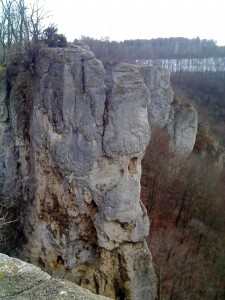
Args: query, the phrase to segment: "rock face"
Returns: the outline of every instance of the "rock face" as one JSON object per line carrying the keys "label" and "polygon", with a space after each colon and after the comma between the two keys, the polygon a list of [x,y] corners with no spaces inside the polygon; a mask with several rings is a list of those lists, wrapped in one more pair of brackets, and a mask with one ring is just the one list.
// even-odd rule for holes
{"label": "rock face", "polygon": [[33,73],[22,67],[18,73],[13,67],[9,70],[11,87],[7,84],[5,71],[0,74],[0,133],[1,137],[0,154],[0,204],[6,198],[8,207],[16,204],[20,211],[20,224],[23,234],[23,246],[19,256],[55,276],[70,280],[96,293],[116,299],[154,299],[156,292],[156,282],[150,254],[144,240],[149,230],[149,220],[145,209],[140,200],[141,161],[150,138],[150,126],[158,125],[167,129],[171,137],[171,145],[179,153],[188,154],[193,150],[197,128],[197,114],[192,106],[182,104],[174,100],[168,71],[155,67],[143,67],[139,69],[129,64],[110,64],[104,67],[85,46],[74,45],[69,48],[59,49],[42,49],[39,53]]}
{"label": "rock face", "polygon": [[160,126],[161,128],[167,126],[170,115],[171,105],[173,101],[174,94],[170,84],[170,74],[166,69],[162,69],[158,67],[142,66],[139,70],[144,79],[146,85],[149,90],[150,94],[148,105],[149,123],[153,126],[156,124]]}
{"label": "rock face", "polygon": [[168,121],[167,128],[169,133],[172,139],[172,146],[177,153],[186,154],[190,154],[193,149],[195,144],[198,126],[198,116],[196,110],[191,105],[186,103],[184,104],[174,101],[171,106],[169,122]]}
{"label": "rock face", "polygon": [[196,110],[190,104],[182,104],[178,101],[174,99],[174,95],[170,83],[170,75],[169,71],[158,67],[143,66],[139,68],[140,72],[144,79],[145,83],[149,90],[150,94],[148,108],[149,122],[152,127],[156,125],[162,128],[166,128],[171,138],[171,146],[177,153],[184,154],[189,154],[193,149],[195,143],[197,131],[198,119]]}
{"label": "rock face", "polygon": [[15,168],[14,161],[15,163],[13,147],[11,143],[13,138],[9,121],[9,112],[7,106],[7,77],[6,70],[1,70],[0,77],[0,136],[1,140],[0,147],[0,202],[7,198],[8,206],[10,206],[11,195],[13,190],[12,188],[14,185],[13,181],[15,180],[15,174],[14,172]]}
{"label": "rock face", "polygon": [[53,278],[48,274],[43,272],[38,268],[32,265],[19,260],[15,258],[12,258],[2,254],[0,254],[0,299],[9,300],[34,300],[38,299],[45,300],[75,299],[80,300],[86,299],[87,300],[105,300],[110,299],[103,296],[98,296],[93,294],[89,291],[80,287],[73,283],[66,281],[58,280]]}
{"label": "rock face", "polygon": [[10,177],[17,176],[17,181],[13,183],[10,189],[17,187],[20,209],[20,217],[24,235],[25,244],[20,257],[34,264],[56,277],[68,279],[96,293],[116,299],[154,299],[155,291],[155,277],[150,254],[144,240],[148,234],[149,224],[147,213],[140,201],[141,160],[150,137],[150,132],[147,117],[147,104],[149,100],[149,93],[138,70],[134,66],[127,64],[109,65],[105,68],[85,46],[75,46],[62,49],[42,49],[37,58],[35,74],[22,70],[14,79],[8,103],[9,116],[6,122],[11,131],[11,142],[14,152],[10,160],[12,168]]}

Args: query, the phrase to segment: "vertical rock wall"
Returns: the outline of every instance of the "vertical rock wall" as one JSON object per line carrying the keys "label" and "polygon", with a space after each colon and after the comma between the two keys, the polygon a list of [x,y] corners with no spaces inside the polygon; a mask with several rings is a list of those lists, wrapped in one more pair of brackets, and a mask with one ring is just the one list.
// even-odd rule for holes
{"label": "vertical rock wall", "polygon": [[148,105],[149,124],[152,126],[156,125],[167,130],[170,136],[170,143],[172,148],[179,154],[190,154],[193,149],[195,143],[198,123],[198,116],[194,107],[189,104],[184,104],[174,100],[174,94],[170,84],[170,74],[168,70],[157,67],[143,66],[145,67],[139,67],[140,72],[144,79],[144,81],[149,90],[150,94]]}
{"label": "vertical rock wall", "polygon": [[8,85],[5,71],[1,72],[0,91],[0,131],[1,137],[0,154],[0,199],[7,199],[9,205],[17,204],[20,209],[20,220],[24,233],[24,242],[21,257],[57,277],[68,279],[98,294],[106,295],[115,299],[154,299],[156,282],[150,254],[144,240],[149,230],[149,221],[145,209],[140,201],[140,189],[141,161],[150,137],[150,126],[158,125],[167,129],[171,137],[171,146],[180,153],[190,153],[194,145],[197,128],[197,114],[192,106],[175,102],[168,71],[155,67],[144,67],[139,69],[129,64],[110,64],[104,67],[85,46],[74,45],[65,49],[44,49],[39,52],[34,74],[22,69],[15,75],[12,68],[10,96],[7,95]]}
{"label": "vertical rock wall", "polygon": [[145,67],[139,67],[140,72],[143,77],[145,83],[150,92],[150,96],[148,104],[149,121],[150,125],[154,126],[156,124],[162,128],[166,126],[168,122],[170,114],[171,107],[172,101],[173,103],[174,94],[170,84],[170,74],[168,70],[156,67],[143,66]]}
{"label": "vertical rock wall", "polygon": [[9,113],[7,105],[7,74],[6,69],[1,68],[0,71],[0,137],[1,141],[0,146],[0,203],[4,203],[7,198],[7,207],[13,205],[13,200],[11,203],[12,194],[15,193],[15,185],[16,177],[15,166],[14,147],[12,142],[13,138],[11,127],[9,121]]}
{"label": "vertical rock wall", "polygon": [[37,60],[35,74],[20,72],[14,82],[9,101],[10,124],[14,137],[13,143],[17,150],[17,168],[22,200],[21,217],[26,242],[22,252],[22,258],[61,278],[69,279],[96,293],[119,299],[153,299],[155,294],[155,277],[151,261],[151,257],[145,242],[149,229],[149,221],[145,209],[140,201],[141,160],[150,137],[150,132],[147,117],[147,104],[149,100],[149,93],[138,70],[132,65],[124,64],[103,66],[85,46],[74,46],[70,48],[60,49],[42,49]]}

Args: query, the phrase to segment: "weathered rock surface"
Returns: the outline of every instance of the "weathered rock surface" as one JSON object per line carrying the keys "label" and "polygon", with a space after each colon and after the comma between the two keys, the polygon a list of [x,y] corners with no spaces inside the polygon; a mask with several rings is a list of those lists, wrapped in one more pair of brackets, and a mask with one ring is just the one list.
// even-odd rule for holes
{"label": "weathered rock surface", "polygon": [[14,184],[13,182],[15,179],[14,168],[15,170],[14,160],[15,162],[14,155],[14,150],[11,142],[13,138],[11,131],[9,120],[9,114],[7,106],[7,77],[6,70],[2,69],[0,75],[0,140],[1,138],[0,148],[0,202],[7,198],[8,206],[10,206],[10,197],[12,193]]}
{"label": "weathered rock surface", "polygon": [[174,94],[170,84],[170,75],[169,71],[158,67],[143,66],[139,68],[140,72],[144,79],[145,83],[149,90],[150,94],[148,108],[149,122],[152,127],[156,125],[162,128],[166,128],[171,138],[170,142],[172,147],[177,153],[184,154],[190,154],[194,146],[196,138],[198,121],[198,116],[196,111],[193,106],[186,104],[179,103],[179,101],[174,101]]}
{"label": "weathered rock surface", "polygon": [[148,89],[149,89],[150,95],[148,106],[149,122],[152,127],[156,124],[162,128],[166,126],[168,122],[170,114],[171,104],[173,101],[174,94],[170,84],[170,74],[168,70],[157,67],[144,66],[139,68],[140,72],[144,79],[144,81]]}
{"label": "weathered rock surface", "polygon": [[144,240],[149,230],[149,220],[145,209],[140,201],[141,160],[150,137],[150,132],[147,117],[147,104],[149,100],[149,93],[138,70],[133,66],[128,64],[110,65],[105,68],[86,47],[74,46],[70,48],[58,49],[42,49],[37,58],[35,74],[24,71],[15,76],[8,102],[8,124],[12,134],[10,143],[13,147],[15,155],[11,177],[17,175],[16,185],[20,202],[20,219],[24,235],[25,244],[21,253],[21,258],[34,264],[56,277],[68,279],[92,291],[112,298],[133,299],[153,299],[155,294],[155,277],[150,254]]}
{"label": "weathered rock surface", "polygon": [[167,128],[172,140],[172,145],[173,149],[175,149],[177,153],[186,154],[190,154],[194,147],[196,139],[198,123],[198,116],[196,111],[192,105],[186,103],[184,104],[174,101],[172,105],[171,104],[170,117],[167,126]]}
{"label": "weathered rock surface", "polygon": [[24,262],[15,258],[12,258],[2,254],[0,254],[0,299],[9,300],[13,299],[18,300],[35,300],[39,299],[44,300],[55,300],[66,299],[70,300],[74,299],[81,300],[104,300],[110,299],[103,296],[95,295],[89,291],[80,287],[75,284],[70,282],[52,278],[50,275],[42,271],[38,268],[30,264]]}
{"label": "weathered rock surface", "polygon": [[150,137],[150,126],[158,125],[167,129],[171,137],[171,145],[178,152],[188,154],[193,150],[197,128],[197,114],[193,107],[176,102],[170,84],[169,72],[156,67],[144,67],[139,69],[129,64],[110,64],[104,67],[84,45],[74,45],[69,48],[59,49],[42,49],[37,58],[34,75],[22,68],[18,74],[11,75],[11,86],[9,98],[7,92],[8,86],[5,72],[0,76],[0,129],[1,133],[0,158],[0,199],[7,199],[9,205],[13,205],[13,200],[20,209],[20,223],[25,242],[20,252],[21,258],[30,262],[56,277],[67,279],[87,288],[93,292],[113,298],[142,299],[154,299],[155,291],[155,277],[150,254],[144,240],[149,230],[149,220],[145,209],[140,200],[141,161]]}

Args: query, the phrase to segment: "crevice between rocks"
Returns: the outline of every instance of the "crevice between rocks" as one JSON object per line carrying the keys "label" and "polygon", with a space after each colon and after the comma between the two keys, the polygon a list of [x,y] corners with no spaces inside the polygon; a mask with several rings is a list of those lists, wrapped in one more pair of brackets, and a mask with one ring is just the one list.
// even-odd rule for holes
{"label": "crevice between rocks", "polygon": [[107,155],[104,148],[104,138],[106,127],[108,126],[109,122],[108,108],[109,98],[111,93],[111,89],[110,89],[106,91],[105,96],[106,94],[105,99],[103,115],[103,123],[102,140],[102,149],[105,156],[107,156]]}
{"label": "crevice between rocks", "polygon": [[85,73],[84,62],[84,58],[82,54],[81,63],[81,68],[82,74],[81,78],[82,82],[82,89],[83,93],[85,93],[85,89],[86,88],[85,84],[86,86],[85,81]]}
{"label": "crevice between rocks", "polygon": [[109,124],[110,120],[109,113],[109,104],[112,93],[113,86],[112,71],[112,66],[111,64],[107,64],[103,67],[105,67],[106,74],[105,79],[106,90],[105,91],[105,99],[103,115],[103,124],[102,143],[102,148],[103,152],[107,157],[104,147],[104,137],[106,128]]}

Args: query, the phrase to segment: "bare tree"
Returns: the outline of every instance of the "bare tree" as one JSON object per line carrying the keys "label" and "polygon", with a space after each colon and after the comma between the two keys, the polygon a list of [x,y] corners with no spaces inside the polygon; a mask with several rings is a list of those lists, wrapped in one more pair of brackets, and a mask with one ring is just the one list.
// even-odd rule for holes
{"label": "bare tree", "polygon": [[214,165],[206,161],[202,161],[199,157],[192,155],[188,158],[177,157],[169,151],[168,136],[161,130],[157,128],[152,131],[151,140],[142,163],[142,200],[146,206],[151,222],[151,229],[147,241],[153,256],[153,260],[158,280],[158,299],[223,299],[224,293],[224,267],[225,263],[224,240],[225,225],[224,218],[224,191],[225,177]]}
{"label": "bare tree", "polygon": [[17,223],[18,220],[14,216],[12,208],[10,208],[6,201],[4,203],[0,203],[0,252],[3,252],[8,253],[15,247],[15,243],[17,239],[17,233],[15,233],[15,227]]}
{"label": "bare tree", "polygon": [[14,51],[18,52],[19,51],[23,52],[28,53],[32,46],[36,46],[41,38],[44,28],[44,22],[48,16],[48,13],[43,6],[40,5],[40,1],[36,0],[34,3],[29,6],[26,5],[24,0],[0,0],[0,10],[1,14],[0,21],[0,43],[2,50],[2,54],[1,63],[7,63],[9,55]]}

